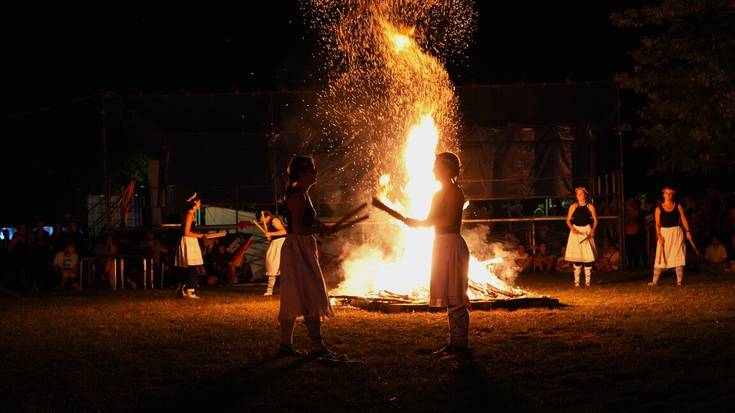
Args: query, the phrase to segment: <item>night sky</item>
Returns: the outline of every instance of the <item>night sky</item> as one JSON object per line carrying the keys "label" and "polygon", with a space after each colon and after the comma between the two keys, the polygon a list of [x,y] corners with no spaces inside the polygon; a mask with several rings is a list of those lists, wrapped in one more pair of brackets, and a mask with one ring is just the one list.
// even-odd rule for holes
{"label": "night sky", "polygon": [[[257,90],[320,89],[323,85],[315,35],[307,26],[297,0],[263,2],[243,2],[215,5],[190,6],[179,3],[167,7],[124,3],[99,3],[81,7],[67,4],[48,6],[27,6],[4,13],[2,25],[5,74],[0,120],[6,136],[25,122],[43,122],[43,114],[56,105],[101,91],[124,94],[153,93],[214,93]],[[600,2],[599,1],[477,1],[477,33],[464,62],[447,67],[456,84],[495,84],[603,80],[630,67],[627,51],[637,44],[636,34],[613,28],[608,17],[611,12],[638,5],[641,1]],[[38,145],[26,146],[8,161],[9,170],[48,168],[49,157],[37,156]],[[16,190],[35,184],[38,176],[26,180],[19,174],[14,181]],[[68,143],[72,137],[37,136],[40,145],[49,139],[63,139]]]}

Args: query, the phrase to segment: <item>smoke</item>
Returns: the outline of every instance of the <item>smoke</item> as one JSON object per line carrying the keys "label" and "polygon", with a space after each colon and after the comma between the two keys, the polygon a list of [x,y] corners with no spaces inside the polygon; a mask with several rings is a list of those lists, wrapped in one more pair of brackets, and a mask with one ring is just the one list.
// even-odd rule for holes
{"label": "smoke", "polygon": [[518,269],[515,263],[518,254],[512,245],[498,242],[490,243],[487,242],[487,237],[490,231],[490,227],[486,225],[477,225],[472,227],[464,226],[462,231],[462,235],[467,244],[472,256],[477,259],[480,263],[492,259],[501,259],[502,261],[498,263],[489,264],[489,270],[498,278],[506,284],[510,286],[514,285],[518,274]]}

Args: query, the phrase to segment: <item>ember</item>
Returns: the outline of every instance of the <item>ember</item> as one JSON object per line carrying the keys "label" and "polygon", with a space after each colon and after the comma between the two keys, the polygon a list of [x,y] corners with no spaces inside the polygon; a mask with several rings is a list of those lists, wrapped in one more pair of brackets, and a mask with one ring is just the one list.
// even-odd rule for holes
{"label": "ember", "polygon": [[[353,182],[355,188],[373,188],[382,202],[409,216],[420,218],[427,216],[433,195],[440,187],[433,177],[432,170],[436,152],[448,150],[457,153],[458,112],[454,88],[442,60],[462,55],[474,29],[474,13],[471,1],[451,0],[408,0],[397,5],[390,2],[359,0],[338,2],[313,0],[312,21],[319,31],[332,60],[329,86],[321,97],[321,113],[342,136],[339,141],[347,157],[353,157],[352,167],[342,169],[341,182]],[[432,249],[434,234],[431,228],[409,228],[398,222],[387,221],[357,245],[347,245],[342,269],[345,280],[332,292],[332,296],[357,296],[393,302],[420,303],[427,302]],[[508,253],[496,245],[491,253],[483,252],[483,262],[473,256],[470,261],[470,285],[468,295],[471,300],[523,297],[526,293],[509,285],[516,276],[513,260],[504,260]],[[473,255],[486,248],[484,237],[473,237],[480,242],[468,245]]]}

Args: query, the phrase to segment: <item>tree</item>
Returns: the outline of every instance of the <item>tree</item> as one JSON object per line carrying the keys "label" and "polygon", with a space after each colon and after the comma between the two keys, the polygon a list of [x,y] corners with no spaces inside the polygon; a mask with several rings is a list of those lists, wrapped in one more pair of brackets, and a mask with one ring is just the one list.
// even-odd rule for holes
{"label": "tree", "polygon": [[665,0],[659,4],[627,10],[611,16],[613,23],[620,28],[637,28],[643,32],[639,47],[630,53],[635,62],[632,72],[617,75],[616,79],[622,87],[643,95],[646,101],[640,112],[640,144],[656,151],[659,156],[654,170],[662,172],[707,173],[724,170],[728,172],[735,170],[735,33],[735,0]]}

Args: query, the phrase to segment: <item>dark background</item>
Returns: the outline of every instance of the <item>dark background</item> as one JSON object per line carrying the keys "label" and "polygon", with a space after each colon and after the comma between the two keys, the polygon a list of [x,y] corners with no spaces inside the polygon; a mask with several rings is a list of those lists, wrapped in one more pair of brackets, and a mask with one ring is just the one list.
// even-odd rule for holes
{"label": "dark background", "polygon": [[[73,205],[86,191],[101,186],[100,100],[94,93],[133,94],[197,94],[292,90],[317,90],[323,86],[315,35],[307,26],[297,0],[266,2],[242,2],[200,6],[171,5],[99,4],[82,7],[65,5],[35,5],[7,11],[3,18],[4,81],[0,128],[5,146],[4,167],[7,185],[2,217],[8,224],[38,217],[55,222],[61,206]],[[495,2],[477,1],[477,31],[465,61],[448,65],[449,73],[457,85],[486,84],[544,83],[611,79],[614,74],[631,68],[626,51],[636,46],[638,33],[620,31],[610,24],[609,13],[644,3],[640,1],[601,2],[579,1],[533,1]],[[645,175],[647,155],[626,143],[627,175]],[[623,119],[633,117],[639,101],[623,94]],[[115,153],[111,153],[111,164],[115,165]]]}

